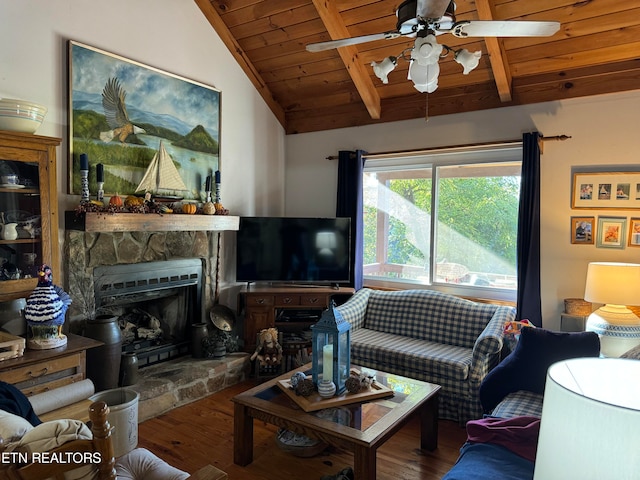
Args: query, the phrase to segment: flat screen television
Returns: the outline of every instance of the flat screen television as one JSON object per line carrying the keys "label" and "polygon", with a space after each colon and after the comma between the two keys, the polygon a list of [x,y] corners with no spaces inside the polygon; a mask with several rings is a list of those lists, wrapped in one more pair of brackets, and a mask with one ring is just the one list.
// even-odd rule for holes
{"label": "flat screen television", "polygon": [[348,283],[350,279],[350,244],[350,218],[302,218],[280,217],[241,217],[236,244],[236,281],[241,282],[260,282],[298,284],[335,284]]}

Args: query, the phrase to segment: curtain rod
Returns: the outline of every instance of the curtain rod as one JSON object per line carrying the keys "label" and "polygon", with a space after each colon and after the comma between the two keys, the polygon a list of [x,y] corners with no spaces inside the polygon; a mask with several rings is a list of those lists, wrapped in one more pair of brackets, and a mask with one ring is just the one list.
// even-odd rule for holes
{"label": "curtain rod", "polygon": [[[364,155],[364,157],[385,156],[397,155],[398,156],[411,154],[412,155],[417,155],[431,153],[443,150],[461,149],[473,147],[484,147],[513,145],[522,143],[521,139],[496,142],[492,142],[476,144],[469,144],[454,146],[440,147],[436,147],[428,149],[418,150],[390,151],[386,152],[368,153]],[[550,141],[564,141],[573,137],[562,134],[564,135],[548,136],[549,137],[541,136],[539,138],[539,142]],[[333,155],[326,157],[326,160],[338,160],[338,156]],[[541,151],[542,153],[542,143],[540,143]],[[350,157],[355,158],[355,153]]]}

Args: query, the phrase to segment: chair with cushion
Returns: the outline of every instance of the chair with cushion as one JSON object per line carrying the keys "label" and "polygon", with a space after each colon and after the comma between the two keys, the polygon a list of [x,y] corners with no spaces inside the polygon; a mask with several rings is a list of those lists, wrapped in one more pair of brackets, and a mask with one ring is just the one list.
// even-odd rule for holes
{"label": "chair with cushion", "polygon": [[34,426],[24,418],[0,409],[0,455],[9,461],[0,463],[0,478],[11,480],[37,480],[44,479],[67,480],[171,480],[223,480],[227,478],[226,474],[210,465],[205,466],[192,476],[171,466],[146,449],[138,448],[119,458],[115,458],[111,435],[112,429],[107,418],[110,409],[103,401],[92,403],[89,410],[91,428],[79,420],[69,419],[57,420],[41,423]]}
{"label": "chair with cushion", "polygon": [[547,370],[552,364],[562,360],[579,357],[598,357],[600,350],[599,336],[593,332],[557,332],[544,329],[527,327],[521,330],[520,338],[514,350],[484,378],[479,390],[480,401],[485,414],[505,418],[522,415],[541,416],[542,402]]}

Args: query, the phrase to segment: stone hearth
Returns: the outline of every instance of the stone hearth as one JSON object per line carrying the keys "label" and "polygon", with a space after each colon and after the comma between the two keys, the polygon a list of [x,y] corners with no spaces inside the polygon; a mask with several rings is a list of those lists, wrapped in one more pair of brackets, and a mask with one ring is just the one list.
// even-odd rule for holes
{"label": "stone hearth", "polygon": [[155,417],[170,410],[203,398],[248,378],[250,370],[250,362],[248,353],[239,352],[226,355],[220,359],[197,359],[187,356],[139,369],[139,381],[134,385],[127,387],[138,392],[140,396],[138,409],[139,423]]}

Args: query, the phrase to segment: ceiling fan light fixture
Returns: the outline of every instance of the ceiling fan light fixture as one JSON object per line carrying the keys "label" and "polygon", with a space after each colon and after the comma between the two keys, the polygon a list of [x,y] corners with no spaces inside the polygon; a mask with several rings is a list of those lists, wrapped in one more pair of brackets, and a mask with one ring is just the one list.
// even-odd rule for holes
{"label": "ceiling fan light fixture", "polygon": [[459,64],[463,67],[463,74],[467,75],[479,65],[479,61],[481,57],[481,51],[470,52],[466,49],[462,49],[455,52],[454,59]]}
{"label": "ceiling fan light fixture", "polygon": [[388,84],[388,74],[396,68],[397,64],[397,57],[389,56],[379,63],[375,62],[370,62],[372,67],[375,75],[381,80],[383,84]]}
{"label": "ceiling fan light fixture", "polygon": [[430,34],[425,37],[420,37],[416,38],[413,49],[411,53],[411,58],[422,65],[429,65],[436,64],[442,55],[443,47],[442,45],[438,44],[435,36]]}
{"label": "ceiling fan light fixture", "polygon": [[410,64],[408,75],[408,79],[412,81],[416,90],[422,93],[432,93],[438,88],[438,77],[440,72],[440,68],[438,63],[423,65],[413,59]]}

